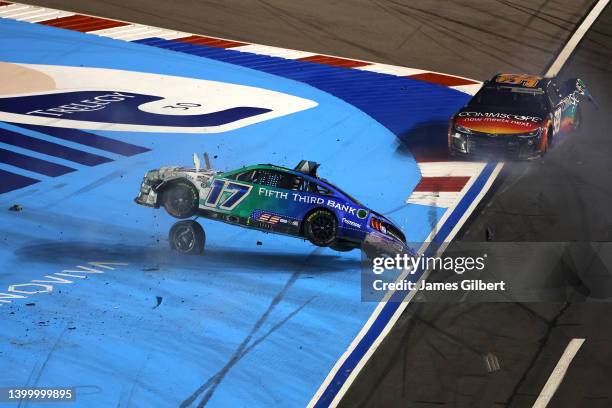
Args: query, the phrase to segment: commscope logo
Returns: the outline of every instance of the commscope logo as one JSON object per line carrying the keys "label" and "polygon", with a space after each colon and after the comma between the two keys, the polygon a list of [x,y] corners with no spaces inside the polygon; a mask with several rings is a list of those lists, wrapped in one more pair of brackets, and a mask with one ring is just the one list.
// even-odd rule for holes
{"label": "commscope logo", "polygon": [[409,270],[412,275],[418,270],[437,270],[452,271],[458,274],[462,274],[467,271],[482,271],[485,267],[486,254],[479,257],[434,257],[426,256],[414,257],[407,254],[400,255],[398,254],[394,257],[380,257],[374,258],[373,263],[372,270],[374,274],[380,275],[386,270],[398,270],[396,269]]}

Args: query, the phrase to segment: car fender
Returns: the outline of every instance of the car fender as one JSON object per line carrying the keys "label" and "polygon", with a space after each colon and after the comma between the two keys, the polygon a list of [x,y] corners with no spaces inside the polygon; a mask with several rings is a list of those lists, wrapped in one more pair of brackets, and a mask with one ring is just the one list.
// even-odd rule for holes
{"label": "car fender", "polygon": [[176,183],[182,181],[186,182],[194,186],[194,187],[198,193],[198,201],[201,196],[201,190],[192,179],[183,175],[177,176],[162,180],[157,186],[156,185],[153,189],[157,195],[157,201],[156,205],[158,205],[163,192],[167,190],[171,186]]}

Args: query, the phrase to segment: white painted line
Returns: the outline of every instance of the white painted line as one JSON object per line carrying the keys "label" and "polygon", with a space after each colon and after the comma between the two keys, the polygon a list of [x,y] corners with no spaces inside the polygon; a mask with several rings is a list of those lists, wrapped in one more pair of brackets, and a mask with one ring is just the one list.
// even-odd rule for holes
{"label": "white painted line", "polygon": [[183,32],[175,31],[171,31],[169,30],[162,34],[157,35],[157,37],[168,40],[170,40],[189,37],[191,34]]}
{"label": "white painted line", "polygon": [[539,396],[535,402],[532,408],[545,408],[552,398],[558,388],[566,373],[571,362],[581,347],[585,340],[584,338],[575,338],[570,341],[561,357],[543,388]]}
{"label": "white painted line", "polygon": [[146,31],[134,34],[135,33],[131,33],[127,35],[119,37],[123,40],[128,41],[134,41],[146,38],[153,38],[158,37],[158,34],[162,34],[165,30],[153,28],[154,27],[149,27]]}
{"label": "white painted line", "polygon": [[406,201],[406,203],[430,206],[441,207],[446,208],[454,206],[461,198],[464,195],[460,192],[413,192],[410,196]]}
{"label": "white painted line", "polygon": [[407,76],[430,72],[425,70],[410,68],[379,63],[372,63],[372,64],[365,66],[354,68],[359,70],[366,71],[374,72],[396,76]]}
{"label": "white painted line", "polygon": [[262,55],[266,55],[274,57],[279,57],[287,59],[295,59],[307,57],[317,54],[314,53],[294,50],[285,49],[277,47],[259,45],[253,44],[243,46],[235,47],[231,49],[235,51],[246,52]]}
{"label": "white painted line", "polygon": [[130,41],[126,38],[133,36],[135,36],[142,33],[146,33],[152,29],[151,27],[143,26],[132,26],[131,29],[123,31],[119,33],[113,33],[112,38],[126,41]]}
{"label": "white painted line", "polygon": [[3,8],[0,10],[0,14],[2,17],[6,17],[11,14],[16,13],[21,10],[22,11],[26,10],[30,8],[30,6],[23,5],[19,4],[13,4]]}
{"label": "white painted line", "polygon": [[[116,39],[120,39],[121,36],[129,34],[147,30],[147,26],[137,25],[130,25],[126,26],[122,26],[120,30],[117,30],[111,33],[106,33],[104,36]],[[92,31],[91,33],[96,33]]]}
{"label": "white painted line", "polygon": [[483,84],[477,84],[465,85],[451,86],[450,88],[466,93],[470,95],[475,95],[480,89],[482,85]]}
{"label": "white painted line", "polygon": [[41,16],[45,16],[50,14],[48,10],[40,8],[33,10],[29,12],[20,14],[19,16],[13,16],[9,17],[20,21],[29,21],[33,19],[35,19]]}
{"label": "white painted line", "polygon": [[567,61],[590,27],[608,4],[610,0],[599,0],[586,17],[568,41],[548,70],[545,75],[545,77],[552,77],[556,76]]}
{"label": "white painted line", "polygon": [[487,163],[481,162],[459,161],[450,161],[446,162],[419,162],[418,166],[422,177],[460,177],[464,176],[471,177],[479,174],[485,167]]}
{"label": "white painted line", "polygon": [[50,11],[49,12],[36,17],[29,17],[28,19],[24,19],[24,21],[27,21],[32,23],[36,23],[49,20],[66,17],[71,16],[76,14],[71,12],[57,11],[46,9]]}
{"label": "white painted line", "polygon": [[99,30],[89,31],[88,34],[93,34],[101,36],[112,37],[114,34],[125,31],[128,31],[136,27],[141,27],[141,25],[134,24],[132,25],[122,26],[104,29]]}
{"label": "white painted line", "polygon": [[17,11],[13,13],[7,14],[4,15],[5,18],[9,18],[19,20],[33,14],[35,14],[41,11],[42,11],[42,9],[37,7],[30,7],[27,9],[25,9]]}

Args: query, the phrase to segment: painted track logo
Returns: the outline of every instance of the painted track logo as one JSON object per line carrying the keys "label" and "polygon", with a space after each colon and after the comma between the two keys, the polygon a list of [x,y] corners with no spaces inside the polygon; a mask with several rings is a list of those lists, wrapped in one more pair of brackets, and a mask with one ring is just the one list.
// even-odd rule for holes
{"label": "painted track logo", "polygon": [[106,130],[173,133],[217,133],[236,129],[249,125],[284,116],[318,106],[314,101],[274,91],[248,86],[191,78],[99,68],[0,63],[0,74],[5,78],[15,78],[9,83],[0,85],[0,120],[14,123],[94,130]]}

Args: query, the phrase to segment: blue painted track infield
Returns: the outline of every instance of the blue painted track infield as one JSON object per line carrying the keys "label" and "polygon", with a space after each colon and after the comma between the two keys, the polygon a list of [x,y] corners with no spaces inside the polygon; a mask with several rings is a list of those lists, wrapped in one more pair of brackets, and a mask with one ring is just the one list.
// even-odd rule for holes
{"label": "blue painted track infield", "polygon": [[[404,78],[297,61],[289,61],[155,39],[133,44],[54,28],[0,19],[0,62],[101,68],[216,81],[270,90],[316,102],[315,107],[220,133],[145,132],[74,129],[0,122],[0,292],[21,288],[23,298],[12,298],[1,306],[0,386],[76,386],[78,406],[195,406],[205,400],[209,406],[305,406],[377,305],[360,302],[359,252],[339,253],[287,237],[269,235],[204,220],[208,246],[203,257],[180,257],[169,251],[165,235],[173,221],[163,210],[146,209],[133,203],[143,172],[166,164],[190,165],[193,152],[208,152],[216,169],[227,170],[252,163],[273,163],[293,167],[301,158],[321,162],[320,174],[403,227],[409,241],[423,241],[442,214],[444,209],[404,203],[420,178],[414,158],[399,143],[416,127],[443,122],[469,97],[452,89]],[[23,206],[22,212],[6,211],[15,203]]]}

